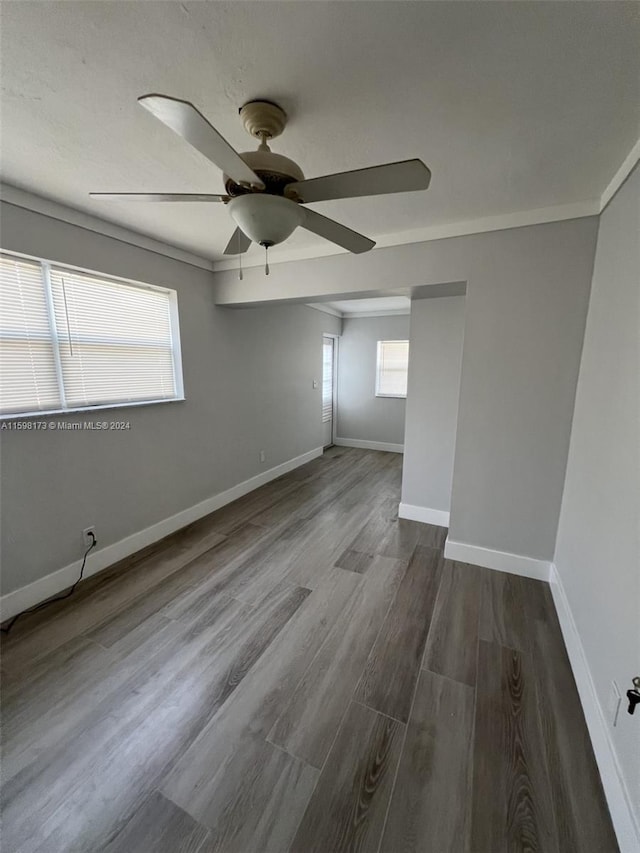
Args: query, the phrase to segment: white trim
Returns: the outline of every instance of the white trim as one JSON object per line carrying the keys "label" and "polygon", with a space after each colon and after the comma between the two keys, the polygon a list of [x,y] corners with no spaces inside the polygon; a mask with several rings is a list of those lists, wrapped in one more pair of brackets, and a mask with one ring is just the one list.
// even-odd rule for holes
{"label": "white trim", "polygon": [[47,216],[123,242],[210,271],[215,267],[211,260],[155,239],[98,217],[7,184],[2,183],[0,187],[0,199],[5,203]]}
{"label": "white trim", "polygon": [[409,306],[408,308],[391,310],[374,311],[350,312],[343,313],[343,318],[346,319],[369,318],[373,318],[391,316],[403,316],[410,315],[411,311]]}
{"label": "white trim", "polygon": [[[468,235],[598,215],[600,211],[600,199],[555,206],[450,223],[418,228],[376,237],[376,246],[373,250],[412,243],[417,243]],[[295,249],[287,248],[285,243],[282,248],[277,247],[270,251],[269,265],[348,253],[349,252],[328,242],[317,246]],[[264,256],[254,249],[243,256],[243,268],[260,267],[264,264]],[[233,260],[214,261],[214,272],[236,269],[237,261]]]}
{"label": "white trim", "polygon": [[321,303],[307,303],[306,306],[330,315],[343,319],[372,318],[391,316],[405,316],[410,315],[411,311],[410,307],[399,309],[375,311],[369,311],[343,312],[330,306],[326,306]]}
{"label": "white trim", "polygon": [[399,444],[384,442],[335,437],[334,441],[334,445],[364,449],[369,449],[389,452],[404,453],[404,444]]}
{"label": "white trim", "polygon": [[400,502],[398,512],[400,518],[406,519],[429,524],[448,528],[450,515],[449,512]]}
{"label": "white trim", "polygon": [[636,853],[640,848],[640,828],[635,817],[630,794],[626,785],[595,688],[583,645],[557,567],[551,562],[550,569],[550,585],[563,636],[584,714],[608,805],[621,853]]}
{"label": "white trim", "polygon": [[445,558],[488,568],[548,582],[550,574],[550,562],[526,556],[491,549],[466,543],[455,541],[447,537],[445,543],[444,554]]}
{"label": "white trim", "polygon": [[308,307],[326,314],[342,319],[344,315],[342,312],[328,305],[325,305],[321,303],[306,303],[306,307]]}
{"label": "white trim", "polygon": [[640,139],[638,139],[602,194],[600,201],[600,212],[602,212],[624,182],[640,159]]}
{"label": "white trim", "polygon": [[[232,487],[126,538],[91,553],[87,559],[84,577],[90,577],[144,548],[286,473],[322,455],[323,449],[318,447],[278,465]],[[5,595],[0,600],[1,620],[5,620],[69,587],[78,578],[82,560],[77,561],[38,580]]]}

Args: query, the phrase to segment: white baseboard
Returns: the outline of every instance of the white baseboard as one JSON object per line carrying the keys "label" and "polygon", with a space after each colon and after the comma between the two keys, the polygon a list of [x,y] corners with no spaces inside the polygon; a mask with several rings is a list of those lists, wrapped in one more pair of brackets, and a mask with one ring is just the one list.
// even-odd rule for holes
{"label": "white baseboard", "polygon": [[608,805],[621,853],[637,853],[640,849],[640,828],[635,818],[630,795],[624,779],[597,694],[580,636],[559,574],[555,564],[550,564],[550,585],[565,644],[574,676]]}
{"label": "white baseboard", "polygon": [[448,527],[450,514],[448,512],[410,504],[400,502],[399,507],[398,514],[400,518],[406,519],[443,527]]}
{"label": "white baseboard", "polygon": [[341,446],[350,447],[400,453],[404,453],[404,445],[385,442],[381,442],[346,438],[334,438],[334,445]]}
{"label": "white baseboard", "polygon": [[444,553],[445,558],[457,561],[464,562],[492,569],[548,582],[550,575],[550,562],[525,556],[490,549],[466,543],[454,541],[447,537],[445,544]]}
{"label": "white baseboard", "polygon": [[[90,554],[87,559],[84,576],[89,577],[199,519],[292,470],[322,455],[324,450],[320,447],[286,461],[153,525]],[[30,584],[0,597],[0,619],[3,621],[68,588],[78,577],[81,566],[81,559]]]}

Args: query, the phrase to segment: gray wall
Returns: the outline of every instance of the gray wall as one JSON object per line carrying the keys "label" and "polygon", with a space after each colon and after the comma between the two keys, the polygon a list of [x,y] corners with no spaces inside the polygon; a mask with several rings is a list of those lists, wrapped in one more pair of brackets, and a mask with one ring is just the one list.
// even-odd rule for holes
{"label": "gray wall", "polygon": [[339,294],[363,295],[377,290],[467,281],[465,334],[453,484],[450,536],[454,540],[545,560],[553,556],[564,478],[575,392],[590,287],[598,220],[591,217],[382,249],[358,256],[342,255],[274,265],[268,282],[253,269],[237,289],[231,272],[214,273],[218,286],[216,298],[225,303],[258,303],[273,299],[323,300]]}
{"label": "gray wall", "polygon": [[407,340],[409,336],[409,316],[395,316],[364,318],[344,318],[343,331],[339,344],[337,437],[398,444],[403,444],[405,427],[405,399],[375,397],[377,346],[377,340]]}
{"label": "gray wall", "polygon": [[403,468],[402,503],[448,512],[450,506],[464,330],[465,296],[413,300],[411,312],[410,335],[411,344]]}
{"label": "gray wall", "polygon": [[640,167],[635,171],[601,215],[593,281],[579,379],[555,558],[555,562],[570,605],[609,730],[640,823],[640,767],[638,711],[633,718],[623,709],[617,727],[612,727],[608,707],[612,679],[616,680],[624,697],[632,677],[640,674],[640,251]]}
{"label": "gray wall", "polygon": [[[321,332],[340,333],[341,320],[299,305],[244,310],[220,309],[214,305],[214,281],[209,272],[42,215],[4,204],[1,209],[2,247],[177,289],[178,294],[186,402],[113,410],[118,419],[131,421],[129,432],[1,432],[2,477],[1,481],[3,592],[10,592],[74,561],[81,555],[81,529],[95,523],[101,547],[114,543],[284,461],[322,445],[321,391],[312,389],[312,380],[322,378]],[[89,419],[90,414],[60,417],[73,422]],[[266,463],[259,463],[259,450],[266,450]]]}

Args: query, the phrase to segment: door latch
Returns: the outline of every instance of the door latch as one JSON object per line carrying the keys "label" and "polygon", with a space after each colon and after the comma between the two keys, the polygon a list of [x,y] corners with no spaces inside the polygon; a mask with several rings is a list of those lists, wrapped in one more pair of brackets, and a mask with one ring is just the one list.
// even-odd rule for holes
{"label": "door latch", "polygon": [[627,690],[626,695],[629,703],[628,708],[628,713],[633,715],[636,707],[640,702],[640,676],[633,677],[633,689]]}

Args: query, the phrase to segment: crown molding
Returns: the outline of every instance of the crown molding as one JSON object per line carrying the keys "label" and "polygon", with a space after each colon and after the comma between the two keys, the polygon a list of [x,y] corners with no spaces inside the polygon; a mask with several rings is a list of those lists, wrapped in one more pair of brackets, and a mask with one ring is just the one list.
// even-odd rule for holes
{"label": "crown molding", "polygon": [[344,315],[342,312],[328,305],[325,305],[321,303],[306,303],[306,307],[308,307],[326,314],[342,319]]}
{"label": "crown molding", "polygon": [[[377,236],[376,249],[477,234],[598,215],[602,212],[620,188],[640,159],[640,138],[616,171],[599,199],[516,212],[419,228]],[[214,261],[87,213],[7,184],[0,184],[0,197],[4,202],[42,214],[209,271],[235,270],[238,266],[237,259]],[[327,242],[314,247],[298,248],[277,247],[270,252],[270,265],[349,253],[334,244]],[[244,255],[243,264],[245,268],[262,266],[264,260],[261,253]]]}
{"label": "crown molding", "polygon": [[341,319],[374,318],[390,316],[406,316],[411,314],[410,306],[405,308],[397,309],[391,309],[376,311],[365,311],[343,312],[331,306],[320,303],[306,303],[306,306]]}
{"label": "crown molding", "polygon": [[638,139],[623,162],[618,169],[602,194],[600,201],[600,212],[602,212],[625,181],[640,159],[640,139]]}
{"label": "crown molding", "polygon": [[405,316],[410,315],[411,312],[410,307],[403,309],[398,309],[375,311],[366,311],[350,312],[342,314],[344,319],[377,318],[391,316]]}
{"label": "crown molding", "polygon": [[87,213],[7,184],[1,183],[0,188],[0,199],[5,203],[41,214],[123,242],[209,271],[215,269],[212,261],[192,253]]}
{"label": "crown molding", "polygon": [[[600,204],[598,200],[588,201],[512,213],[408,230],[376,237],[376,248],[384,248],[401,245],[431,241],[507,229],[598,215],[600,211]],[[329,242],[320,246],[295,249],[271,249],[268,263],[274,264],[349,253],[345,250]],[[238,265],[237,259],[214,261],[214,272],[237,269]],[[263,266],[264,262],[263,255],[243,255],[243,268]]]}

